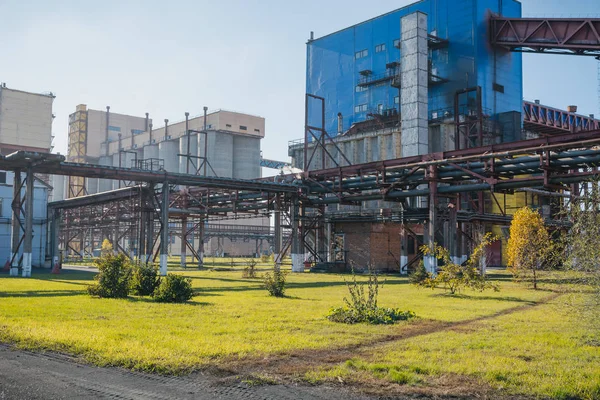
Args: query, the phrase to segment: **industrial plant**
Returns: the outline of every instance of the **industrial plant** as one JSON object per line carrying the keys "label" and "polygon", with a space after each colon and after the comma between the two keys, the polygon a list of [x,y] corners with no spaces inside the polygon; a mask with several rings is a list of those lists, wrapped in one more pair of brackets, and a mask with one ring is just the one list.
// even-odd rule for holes
{"label": "industrial plant", "polygon": [[[52,94],[36,94],[0,87],[0,171],[3,221],[0,230],[5,239],[0,248],[12,275],[31,276],[31,267],[53,267],[61,257],[81,260],[97,255],[105,238],[134,261],[159,264],[163,275],[167,273],[167,257],[178,257],[183,267],[203,266],[205,255],[222,257],[273,255],[276,267],[291,260],[292,271],[342,271],[372,267],[381,271],[407,274],[421,262],[434,274],[438,261],[420,251],[423,245],[443,244],[457,263],[463,262],[486,231],[499,236],[481,267],[506,265],[505,247],[512,214],[525,205],[539,209],[546,220],[555,222],[562,201],[587,190],[587,180],[598,173],[600,158],[600,119],[576,113],[578,107],[523,100],[523,52],[600,58],[600,19],[565,18],[561,19],[524,18],[518,1],[464,0],[424,0],[320,38],[311,33],[307,45],[305,109],[293,111],[305,115],[304,137],[289,142],[289,162],[262,159],[261,142],[267,135],[264,118],[226,110],[183,112],[177,122],[116,113],[109,107],[97,111],[79,103],[69,117],[68,154],[52,154]],[[276,177],[262,177],[261,166],[280,169]]]}

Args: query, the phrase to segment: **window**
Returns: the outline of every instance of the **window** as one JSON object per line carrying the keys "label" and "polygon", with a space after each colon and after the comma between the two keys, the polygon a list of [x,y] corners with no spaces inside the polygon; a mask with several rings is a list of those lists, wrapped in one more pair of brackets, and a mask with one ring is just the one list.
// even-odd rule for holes
{"label": "window", "polygon": [[231,128],[233,126],[230,124],[226,124],[227,129],[228,128]]}
{"label": "window", "polygon": [[260,129],[254,129],[254,132],[259,133],[260,133]]}
{"label": "window", "polygon": [[121,128],[120,127],[110,126],[108,128],[109,131],[121,132]]}
{"label": "window", "polygon": [[375,52],[377,53],[384,52],[386,49],[386,45],[384,44],[380,44],[375,47]]}
{"label": "window", "polygon": [[135,129],[133,130],[132,131],[133,135],[137,135],[141,134],[145,132],[144,130]]}
{"label": "window", "polygon": [[366,49],[358,52],[356,52],[355,57],[356,59],[360,59],[368,56],[368,50]]}
{"label": "window", "polygon": [[240,126],[239,129],[245,131],[247,130],[247,126]]}
{"label": "window", "polygon": [[361,85],[357,86],[356,87],[356,93],[359,93],[367,91],[369,89],[365,86],[359,86]]}
{"label": "window", "polygon": [[495,83],[493,85],[493,90],[500,93],[505,93],[505,87],[502,85]]}
{"label": "window", "polygon": [[400,97],[398,96],[397,95],[394,99],[394,103],[396,104],[400,104]]}
{"label": "window", "polygon": [[363,104],[361,105],[355,106],[355,113],[367,112],[367,104]]}
{"label": "window", "polygon": [[6,182],[6,172],[0,172],[0,182],[1,184],[5,184]]}
{"label": "window", "polygon": [[383,104],[378,104],[377,109],[377,113],[381,115],[383,114]]}
{"label": "window", "polygon": [[400,39],[395,39],[393,42],[393,46],[397,48],[400,48],[401,44],[401,43]]}

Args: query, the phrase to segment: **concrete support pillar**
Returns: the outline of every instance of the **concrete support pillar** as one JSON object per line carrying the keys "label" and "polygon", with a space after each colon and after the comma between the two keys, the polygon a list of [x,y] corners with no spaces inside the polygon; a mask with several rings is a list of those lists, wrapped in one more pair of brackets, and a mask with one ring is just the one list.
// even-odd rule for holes
{"label": "concrete support pillar", "polygon": [[281,217],[281,199],[278,194],[274,206],[274,250],[275,270],[279,270],[281,266],[281,257],[284,256],[280,254],[282,250],[282,242]]}
{"label": "concrete support pillar", "polygon": [[50,226],[48,242],[49,248],[49,252],[51,263],[51,269],[58,263],[59,245],[58,235],[59,231],[60,211],[52,209],[51,211],[50,220]]}
{"label": "concrete support pillar", "polygon": [[391,139],[392,141],[392,157],[389,159],[394,159],[401,158],[402,156],[402,148],[401,144],[402,142],[401,137],[401,133],[399,132],[394,132]]}
{"label": "concrete support pillar", "polygon": [[161,216],[162,230],[161,234],[160,257],[160,276],[166,276],[168,272],[168,266],[167,268],[168,258],[169,228],[169,185],[167,181],[164,181],[162,188]]}
{"label": "concrete support pillar", "polygon": [[25,234],[23,246],[23,262],[22,277],[31,277],[32,263],[32,253],[33,231],[33,217],[34,183],[34,176],[32,167],[30,164],[27,169],[26,184],[26,193],[25,216]]}
{"label": "concrete support pillar", "polygon": [[401,95],[402,117],[402,131],[401,135],[402,145],[402,157],[406,157],[427,154],[429,151],[428,140],[428,67],[427,14],[416,12],[401,18],[401,46],[402,90]]}
{"label": "concrete support pillar", "polygon": [[21,224],[20,220],[21,210],[21,183],[21,171],[17,170],[14,173],[13,192],[12,215],[12,251],[11,255],[12,261],[10,272],[10,276],[18,276],[19,264],[19,248],[21,241]]}
{"label": "concrete support pillar", "polygon": [[446,242],[447,249],[449,249],[451,258],[453,263],[457,264],[461,264],[462,262],[459,255],[458,242],[458,237],[457,233],[458,229],[457,218],[457,208],[454,202],[450,204],[448,227],[445,232]]}
{"label": "concrete support pillar", "polygon": [[386,141],[388,137],[388,136],[379,135],[376,139],[378,144],[377,146],[378,148],[378,156],[377,160],[380,161],[386,160]]}
{"label": "concrete support pillar", "polygon": [[407,265],[409,261],[408,258],[409,251],[408,246],[408,232],[405,228],[403,223],[402,225],[400,235],[400,241],[401,245],[400,254],[400,273],[403,275],[408,275],[408,270]]}
{"label": "concrete support pillar", "polygon": [[364,153],[365,153],[363,161],[366,163],[370,162],[374,160],[372,152],[372,141],[370,137],[368,137],[364,139]]}
{"label": "concrete support pillar", "polygon": [[[433,252],[435,246],[435,235],[436,231],[438,198],[437,190],[438,186],[437,177],[437,166],[433,165],[428,167],[429,181],[429,218],[426,231],[426,243]],[[429,255],[424,258],[424,261],[427,271],[434,275],[437,275],[437,260],[435,256]]]}

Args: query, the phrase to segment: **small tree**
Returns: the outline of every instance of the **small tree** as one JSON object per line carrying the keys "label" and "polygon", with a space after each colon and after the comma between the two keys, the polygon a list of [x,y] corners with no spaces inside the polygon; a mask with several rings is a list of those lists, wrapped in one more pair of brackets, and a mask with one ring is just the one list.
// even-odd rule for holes
{"label": "small tree", "polygon": [[411,280],[416,285],[429,287],[433,289],[441,285],[452,294],[459,292],[463,287],[467,287],[473,290],[479,291],[483,291],[487,289],[499,290],[498,286],[491,283],[486,279],[485,275],[480,272],[479,267],[482,258],[486,249],[496,238],[494,234],[488,233],[483,236],[480,243],[474,250],[464,265],[457,264],[452,261],[449,251],[445,248],[436,244],[433,250],[428,246],[422,246],[421,250],[426,255],[432,255],[444,263],[439,272],[435,277],[425,271],[423,266],[419,267],[421,272],[416,276],[414,274]]}
{"label": "small tree", "polygon": [[528,207],[519,209],[515,214],[510,229],[510,237],[508,241],[508,264],[513,274],[516,279],[532,279],[534,289],[538,288],[538,278],[539,272],[547,267],[546,262],[549,261],[553,247],[549,234],[545,226],[542,216],[537,212]]}
{"label": "small tree", "polygon": [[100,272],[95,276],[96,284],[87,287],[89,295],[96,296],[103,298],[126,298],[129,294],[132,270],[130,262],[123,254],[117,255],[108,254],[100,258],[95,262]]}
{"label": "small tree", "polygon": [[568,269],[581,273],[583,283],[592,288],[593,295],[590,299],[591,304],[587,304],[585,308],[594,314],[592,319],[600,322],[600,189],[600,177],[596,177],[587,183],[587,190],[583,191],[581,196],[573,199],[571,203],[563,208],[561,216],[570,223],[570,228],[564,232],[561,238],[564,264]]}
{"label": "small tree", "polygon": [[254,279],[257,277],[256,272],[256,267],[257,263],[256,259],[250,259],[249,263],[248,264],[244,269],[242,275],[243,278],[247,278]]}
{"label": "small tree", "polygon": [[286,285],[286,277],[287,273],[283,271],[276,269],[271,276],[270,272],[265,275],[264,282],[265,287],[271,296],[278,297],[284,297],[285,293]]}
{"label": "small tree", "polygon": [[113,254],[113,246],[111,242],[107,239],[104,239],[102,243],[101,250],[101,256],[105,256],[111,254]]}

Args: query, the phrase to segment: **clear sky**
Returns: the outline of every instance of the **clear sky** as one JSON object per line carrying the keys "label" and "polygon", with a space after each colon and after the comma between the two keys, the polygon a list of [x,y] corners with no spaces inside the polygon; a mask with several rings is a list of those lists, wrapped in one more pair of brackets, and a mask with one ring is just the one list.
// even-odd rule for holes
{"label": "clear sky", "polygon": [[[184,119],[184,111],[199,116],[204,105],[212,109],[221,108],[265,116],[267,123],[266,139],[262,142],[264,155],[269,158],[287,159],[287,142],[303,136],[306,52],[305,44],[311,30],[318,37],[414,2],[410,0],[306,0],[299,1],[279,0],[105,0],[101,1],[45,0],[0,0],[0,80],[12,88],[36,92],[53,91],[57,96],[54,105],[55,150],[65,154],[67,145],[68,116],[80,102],[95,110],[110,105],[113,112],[143,116],[148,111],[158,127],[166,117],[172,122]],[[527,100],[539,99],[545,104],[562,108],[570,104],[578,104],[581,114],[599,113],[597,61],[590,57],[535,55],[524,55],[524,93]],[[600,0],[522,0],[524,16],[600,16]]]}

